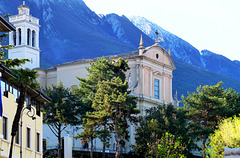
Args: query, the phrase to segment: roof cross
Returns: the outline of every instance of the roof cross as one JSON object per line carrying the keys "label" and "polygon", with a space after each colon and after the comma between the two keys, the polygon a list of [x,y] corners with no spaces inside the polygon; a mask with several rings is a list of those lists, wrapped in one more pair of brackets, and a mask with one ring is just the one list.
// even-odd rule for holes
{"label": "roof cross", "polygon": [[155,43],[158,43],[158,36],[159,34],[157,29],[155,33],[156,35],[156,39]]}

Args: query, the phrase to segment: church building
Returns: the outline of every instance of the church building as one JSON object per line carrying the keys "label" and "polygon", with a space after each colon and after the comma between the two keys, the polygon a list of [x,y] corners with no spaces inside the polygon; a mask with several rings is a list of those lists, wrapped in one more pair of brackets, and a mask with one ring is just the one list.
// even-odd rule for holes
{"label": "church building", "polygon": [[[166,105],[170,103],[174,104],[174,101],[172,97],[172,85],[173,71],[175,70],[175,66],[171,57],[170,51],[168,52],[161,47],[158,42],[158,34],[156,31],[156,42],[152,46],[144,48],[142,36],[140,40],[140,45],[138,50],[123,54],[106,56],[107,60],[116,60],[119,58],[128,59],[128,63],[130,68],[126,73],[126,77],[128,81],[129,87],[132,90],[131,95],[137,96],[137,106],[142,114],[140,115],[145,115],[145,110],[152,107],[156,107],[160,105]],[[90,62],[94,62],[98,59],[96,58],[93,59],[83,59],[56,65],[53,67],[46,70],[42,69],[37,69],[39,73],[38,81],[42,87],[50,86],[53,84],[57,84],[61,81],[65,87],[79,86],[79,80],[75,77],[86,78],[88,73],[85,67],[90,67]],[[135,135],[134,137],[135,130],[135,126],[130,126],[129,129],[130,138],[122,152],[128,152],[131,150],[130,146],[135,144]],[[99,140],[95,140],[94,143],[95,149],[102,149],[102,144]],[[112,139],[108,150],[114,152],[115,148],[114,139]],[[70,131],[75,129],[67,129]],[[78,133],[82,131],[79,130]]]}
{"label": "church building", "polygon": [[14,58],[23,59],[27,59],[31,60],[24,65],[23,64],[23,68],[27,67],[31,69],[40,67],[40,59],[39,38],[39,27],[40,27],[39,23],[39,19],[34,17],[30,15],[30,9],[29,7],[25,5],[25,1],[23,1],[23,5],[19,6],[18,9],[18,15],[10,16],[9,18],[9,22],[10,22],[15,26],[16,30],[17,31],[11,31],[9,34],[9,44],[15,46],[15,48],[8,51],[8,58],[11,59],[16,59]]}
{"label": "church building", "polygon": [[[138,96],[138,106],[143,113],[145,109],[159,105],[173,103],[172,92],[172,80],[173,76],[172,72],[175,70],[175,66],[171,57],[170,51],[168,52],[161,47],[158,42],[158,34],[156,31],[156,42],[152,46],[145,48],[144,46],[142,36],[140,40],[140,45],[137,51],[116,55],[105,56],[108,60],[116,60],[119,58],[128,59],[128,63],[130,68],[131,69],[126,72],[126,76],[128,81],[129,87],[132,91],[132,95]],[[48,85],[57,84],[60,80],[65,87],[78,86],[79,82],[76,76],[82,78],[86,78],[88,73],[85,67],[89,67],[91,65],[89,63],[97,60],[97,58],[92,59],[83,59],[65,63],[57,65],[53,67],[46,70],[41,69],[37,69],[39,73],[39,82],[42,87],[46,87]]]}
{"label": "church building", "polygon": [[[172,96],[172,85],[173,71],[176,69],[172,59],[170,49],[168,52],[159,45],[158,40],[158,33],[156,30],[156,42],[151,46],[145,48],[143,40],[141,35],[139,47],[136,51],[115,55],[106,56],[107,59],[112,60],[116,60],[119,58],[128,59],[128,63],[130,68],[126,73],[127,78],[131,94],[137,97],[137,105],[141,112],[141,116],[145,114],[145,110],[149,108],[176,102]],[[24,4],[19,7],[18,6],[19,14],[10,17],[10,22],[12,22],[16,28],[16,32],[10,32],[10,44],[16,45],[15,49],[9,50],[9,58],[13,59],[16,58],[27,58],[31,61],[29,64],[25,64],[24,67],[28,67],[37,70],[39,73],[38,81],[42,87],[50,86],[53,84],[57,84],[61,81],[63,85],[70,88],[79,85],[79,80],[75,77],[84,78],[88,77],[86,67],[90,67],[90,62],[95,62],[98,58],[88,59],[83,59],[60,64],[48,69],[41,69],[39,63],[40,63],[39,34],[39,19],[32,17],[29,13],[31,9]],[[131,150],[130,146],[135,144],[134,134],[136,129],[133,125],[129,127],[130,140],[126,143],[126,147],[121,151],[128,152]],[[44,127],[44,132],[49,133],[43,137],[50,143],[49,146],[53,146],[56,145],[57,139],[53,134],[51,137],[51,131]],[[95,151],[102,149],[102,144],[97,138],[94,142]],[[115,148],[114,140],[110,141],[111,146],[107,150],[114,152]],[[74,135],[74,129],[66,129],[65,134],[69,133],[69,131],[72,131],[70,135]],[[73,144],[73,147],[81,147],[80,142],[79,146]],[[78,130],[75,134],[82,132]]]}

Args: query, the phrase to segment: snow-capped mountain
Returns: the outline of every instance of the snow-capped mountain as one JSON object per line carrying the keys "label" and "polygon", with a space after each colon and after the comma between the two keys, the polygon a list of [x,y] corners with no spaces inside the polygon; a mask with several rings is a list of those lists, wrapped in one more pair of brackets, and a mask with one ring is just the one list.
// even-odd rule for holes
{"label": "snow-capped mountain", "polygon": [[232,61],[225,57],[209,51],[205,50],[204,50],[200,52],[197,49],[187,42],[173,34],[161,28],[161,27],[154,23],[148,20],[143,17],[135,16],[131,16],[133,17],[129,17],[130,21],[137,27],[150,37],[155,40],[155,31],[158,30],[161,38],[160,41],[162,42],[160,43],[167,51],[169,47],[174,58],[200,68],[204,68],[210,71],[214,72],[234,78],[240,81],[240,73],[239,62],[237,61]]}
{"label": "snow-capped mountain", "polygon": [[[134,50],[138,47],[126,41],[133,41],[127,39],[127,31],[121,27],[117,30],[118,25],[121,26],[117,19],[113,16],[100,17],[88,8],[82,0],[43,0],[29,0],[25,4],[31,8],[30,13],[31,15],[40,19],[40,38],[41,60],[41,66],[46,68],[61,63],[71,61],[83,58],[88,58],[99,57],[104,55],[117,54]],[[0,11],[4,14],[10,14],[14,15],[18,14],[17,7],[21,5],[21,1],[10,0],[6,1],[0,1],[0,8],[4,9]],[[134,40],[139,41],[141,31],[136,28],[139,33],[134,35]],[[130,21],[125,18],[130,23],[131,27],[135,27]],[[149,42],[151,39],[145,35]]]}
{"label": "snow-capped mountain", "polygon": [[[234,73],[236,64],[239,68],[240,62],[236,61],[225,62],[225,57],[220,57],[212,53],[200,52],[189,43],[165,30],[144,18],[136,17],[128,18],[124,16],[119,16],[116,14],[98,15],[86,6],[83,0],[27,0],[26,5],[30,7],[30,14],[40,19],[40,32],[41,66],[44,68],[63,63],[84,58],[91,58],[128,52],[138,49],[141,35],[143,34],[144,46],[147,47],[155,43],[155,32],[157,28],[160,34],[160,45],[168,51],[170,48],[173,59],[177,69],[174,71],[173,86],[173,90],[178,89],[180,99],[181,94],[186,94],[187,91],[194,91],[197,86],[207,84],[215,84],[223,79],[225,87],[231,87],[240,91],[240,79],[238,71]],[[22,5],[22,1],[10,0],[0,1],[0,11],[4,14],[10,14],[14,15],[18,14],[17,6]],[[235,80],[225,76],[235,77]],[[222,62],[216,62],[221,59]],[[215,67],[213,68],[213,63],[215,63]],[[218,73],[223,74],[224,76],[217,74]],[[222,64],[223,62],[227,64]]]}
{"label": "snow-capped mountain", "polygon": [[175,35],[165,30],[156,24],[152,22],[151,22],[143,17],[135,16],[133,16],[128,19],[133,23],[133,24],[150,37],[154,40],[156,39],[155,31],[158,30],[160,37],[159,42],[160,40],[160,44],[164,49],[169,50],[170,48],[173,58],[174,58],[178,59],[192,65],[199,67],[201,67],[201,62],[199,59],[200,54],[198,50],[187,42],[183,40]]}

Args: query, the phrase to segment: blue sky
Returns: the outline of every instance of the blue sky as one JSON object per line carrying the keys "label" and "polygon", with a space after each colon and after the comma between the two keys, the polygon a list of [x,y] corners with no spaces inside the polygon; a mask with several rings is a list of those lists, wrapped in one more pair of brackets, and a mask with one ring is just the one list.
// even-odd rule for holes
{"label": "blue sky", "polygon": [[162,27],[164,29],[178,36],[187,41],[199,50],[207,49],[215,53],[224,55],[225,56],[232,60],[240,60],[240,50],[238,46],[240,46],[240,8],[239,10],[240,0],[84,0],[84,1],[90,9],[94,11],[98,14],[102,14],[115,13],[121,16],[121,15],[132,16],[130,15],[142,16]]}

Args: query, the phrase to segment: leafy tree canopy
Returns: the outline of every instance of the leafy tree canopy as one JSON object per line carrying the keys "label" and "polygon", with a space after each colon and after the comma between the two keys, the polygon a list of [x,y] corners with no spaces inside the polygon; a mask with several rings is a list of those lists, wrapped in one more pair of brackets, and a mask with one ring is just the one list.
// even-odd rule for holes
{"label": "leafy tree canopy", "polygon": [[207,151],[211,158],[223,158],[224,156],[224,149],[225,147],[234,148],[239,148],[240,146],[240,138],[239,134],[240,128],[240,117],[233,116],[235,117],[231,118],[233,117],[226,119],[222,120],[219,125],[219,128],[214,131],[215,132],[211,134],[209,138],[209,148]]}
{"label": "leafy tree canopy", "polygon": [[207,86],[200,86],[197,88],[197,92],[190,93],[189,92],[187,97],[182,96],[182,98],[184,105],[188,110],[187,116],[189,117],[191,129],[194,133],[197,136],[198,140],[202,140],[202,146],[204,152],[205,150],[205,146],[206,140],[209,135],[209,134],[213,133],[214,129],[218,128],[218,122],[223,119],[223,118],[232,116],[239,113],[240,103],[240,97],[238,93],[232,89],[224,90],[222,86],[222,82],[220,82],[215,85],[211,86],[205,85]]}
{"label": "leafy tree canopy", "polygon": [[53,133],[58,139],[58,155],[60,158],[61,152],[60,154],[61,144],[61,133],[67,126],[68,125],[75,125],[80,124],[79,118],[81,117],[81,113],[82,109],[80,100],[71,92],[69,88],[64,87],[61,81],[60,81],[58,85],[52,85],[52,87],[48,86],[47,88],[43,90],[47,96],[49,96],[52,100],[49,104],[44,104],[42,109],[44,114],[43,119],[44,123],[46,123],[49,127]]}
{"label": "leafy tree canopy", "polygon": [[[125,73],[129,68],[127,61],[121,58],[117,60],[108,60],[104,58],[98,58],[98,60],[90,64],[91,65],[87,70],[89,73],[87,79],[82,78],[78,78],[80,82],[80,87],[78,92],[79,96],[82,96],[84,103],[88,105],[93,109],[86,114],[85,118],[89,121],[85,121],[92,124],[96,126],[85,126],[88,127],[98,129],[98,134],[100,138],[103,142],[104,146],[108,144],[107,140],[109,140],[110,134],[113,130],[115,135],[117,154],[116,154],[118,158],[120,152],[118,146],[119,142],[122,142],[124,145],[124,140],[128,138],[128,133],[127,129],[129,125],[128,126],[128,121],[132,122],[136,122],[136,115],[138,112],[136,105],[135,97],[129,95],[131,91],[128,91],[128,82],[127,84]],[[86,129],[87,131],[91,129]]]}
{"label": "leafy tree canopy", "polygon": [[[149,150],[149,145],[147,144],[153,144],[158,140],[156,139],[161,139],[164,133],[169,132],[167,133],[171,133],[177,137],[182,137],[182,141],[187,147],[183,152],[187,155],[191,154],[188,151],[195,148],[195,146],[193,142],[195,136],[191,134],[190,128],[186,115],[186,109],[184,108],[176,108],[171,104],[168,105],[160,106],[151,108],[146,110],[146,116],[142,117],[140,122],[140,126],[137,130],[136,137],[136,145],[134,148],[135,152],[140,156],[146,155],[148,150]],[[154,135],[156,137],[151,137]]]}
{"label": "leafy tree canopy", "polygon": [[[181,136],[176,137],[170,133],[167,132],[163,134],[159,140],[158,138],[155,142],[151,143],[148,143],[149,151],[148,149],[147,154],[148,156],[145,158],[186,158],[186,157],[183,153],[183,152],[186,148],[186,144],[182,143],[182,139]],[[156,135],[152,135],[153,138]]]}

